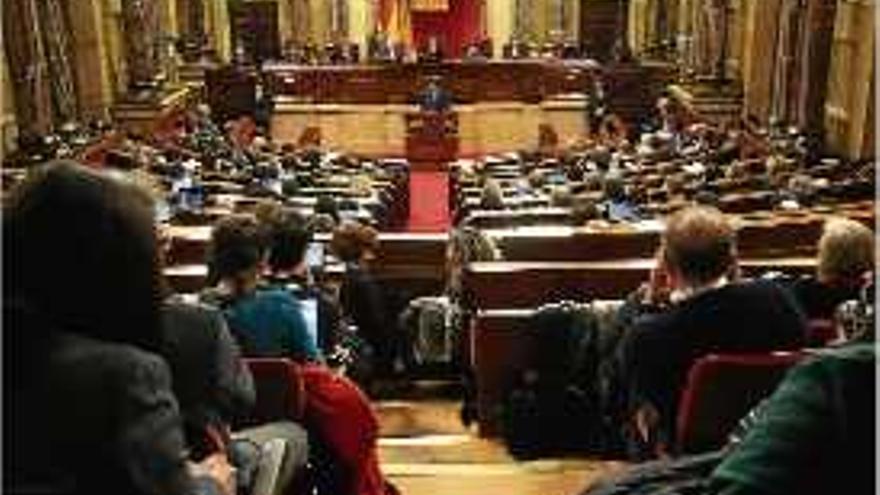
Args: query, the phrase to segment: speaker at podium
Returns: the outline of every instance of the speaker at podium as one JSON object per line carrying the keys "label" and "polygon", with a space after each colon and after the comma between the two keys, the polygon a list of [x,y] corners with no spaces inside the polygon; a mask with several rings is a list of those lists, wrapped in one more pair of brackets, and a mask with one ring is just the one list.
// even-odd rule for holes
{"label": "speaker at podium", "polygon": [[458,128],[458,116],[452,109],[452,97],[439,83],[439,77],[431,76],[425,89],[418,94],[419,112],[411,112],[406,115],[406,145],[407,157],[414,168],[419,169],[435,169],[443,163],[456,160],[459,145]]}

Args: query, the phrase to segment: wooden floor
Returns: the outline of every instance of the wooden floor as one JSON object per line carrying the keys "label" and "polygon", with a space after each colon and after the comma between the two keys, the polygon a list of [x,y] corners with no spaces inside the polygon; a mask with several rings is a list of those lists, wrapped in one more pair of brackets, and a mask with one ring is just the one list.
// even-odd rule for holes
{"label": "wooden floor", "polygon": [[466,430],[458,420],[458,401],[433,399],[410,401],[380,401],[376,406],[381,425],[380,454],[383,471],[405,495],[577,495],[599,476],[622,469],[623,463],[593,460],[561,459],[519,462],[511,458],[500,443],[478,438],[473,431]]}

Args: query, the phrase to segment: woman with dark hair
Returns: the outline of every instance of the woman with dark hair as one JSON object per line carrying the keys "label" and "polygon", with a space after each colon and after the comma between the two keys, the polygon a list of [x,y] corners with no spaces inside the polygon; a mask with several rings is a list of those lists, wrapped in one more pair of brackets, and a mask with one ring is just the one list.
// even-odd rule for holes
{"label": "woman with dark hair", "polygon": [[4,461],[4,487],[13,491],[65,493],[233,493],[232,470],[222,455],[209,456],[199,465],[187,465],[185,443],[168,367],[161,358],[151,353],[160,349],[160,305],[162,293],[151,200],[138,188],[71,162],[57,162],[38,169],[9,197],[3,216],[4,304],[4,397],[9,408],[3,422],[8,451]]}

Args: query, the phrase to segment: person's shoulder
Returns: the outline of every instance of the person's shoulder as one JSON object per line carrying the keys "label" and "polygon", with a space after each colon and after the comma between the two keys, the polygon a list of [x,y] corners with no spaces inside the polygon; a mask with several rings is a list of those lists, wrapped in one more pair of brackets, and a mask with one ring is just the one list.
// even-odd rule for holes
{"label": "person's shoulder", "polygon": [[286,302],[295,301],[296,298],[292,291],[286,287],[279,285],[272,285],[270,286],[262,287],[255,294],[256,298],[261,301],[272,302]]}
{"label": "person's shoulder", "polygon": [[167,364],[161,356],[131,345],[102,341],[74,334],[62,334],[58,338],[50,356],[49,365],[57,372],[64,374],[66,369],[70,372],[69,377],[74,379],[81,378],[83,382],[89,382],[92,377],[98,377],[100,382],[105,384],[112,383],[124,387],[140,382],[166,382],[170,380],[170,372]]}
{"label": "person's shoulder", "polygon": [[171,322],[185,322],[189,325],[197,326],[200,328],[209,328],[217,325],[219,321],[222,321],[222,313],[218,307],[198,301],[191,302],[172,299],[164,303],[162,309],[163,317],[166,323]]}
{"label": "person's shoulder", "polygon": [[843,368],[860,367],[865,365],[869,365],[873,366],[876,360],[876,343],[872,342],[859,342],[841,345],[836,347],[829,347],[820,349],[813,351],[811,359],[806,360],[805,366],[818,366],[838,368]]}
{"label": "person's shoulder", "polygon": [[771,279],[752,279],[730,283],[720,288],[707,291],[694,299],[702,303],[709,301],[720,301],[738,304],[761,303],[772,305],[784,304],[790,306],[794,306],[795,302],[791,293],[782,283]]}
{"label": "person's shoulder", "polygon": [[653,345],[657,342],[667,338],[681,328],[680,321],[680,308],[673,306],[663,311],[643,314],[638,317],[635,321],[633,327],[627,334],[627,339],[636,347]]}

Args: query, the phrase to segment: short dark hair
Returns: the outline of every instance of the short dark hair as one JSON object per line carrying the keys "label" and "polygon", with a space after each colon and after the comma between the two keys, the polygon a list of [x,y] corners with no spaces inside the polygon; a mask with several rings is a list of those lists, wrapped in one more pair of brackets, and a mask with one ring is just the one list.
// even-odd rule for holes
{"label": "short dark hair", "polygon": [[277,271],[292,268],[302,262],[307,248],[312,239],[312,235],[303,217],[295,212],[287,211],[280,222],[273,226],[269,233],[270,237],[269,266],[273,271]]}
{"label": "short dark hair", "polygon": [[[159,310],[164,290],[151,196],[136,185],[68,160],[59,160],[33,169],[26,179],[12,192],[5,204],[3,218],[3,250],[5,299],[15,300],[31,309],[49,322],[46,331],[59,330],[78,333],[102,340],[132,344],[155,350],[159,344]],[[19,335],[23,340],[40,339],[40,335]],[[25,327],[24,332],[38,331]]]}
{"label": "short dark hair", "polygon": [[583,226],[587,221],[601,218],[601,212],[596,202],[591,198],[582,196],[574,198],[574,203],[571,210],[571,221],[574,226]]}
{"label": "short dark hair", "polygon": [[374,228],[355,222],[348,222],[341,225],[334,230],[331,241],[331,248],[338,258],[344,262],[351,262],[359,260],[365,251],[378,249],[378,234]]}
{"label": "short dark hair", "polygon": [[338,205],[334,197],[328,194],[320,194],[316,199],[315,205],[313,211],[315,215],[322,214],[327,214],[333,218],[334,222],[339,223],[340,219]]}
{"label": "short dark hair", "polygon": [[266,252],[266,232],[252,215],[231,215],[220,220],[213,228],[209,256],[209,283],[214,284],[225,278],[234,277],[243,272],[257,267]]}
{"label": "short dark hair", "polygon": [[671,215],[667,220],[663,238],[663,250],[664,258],[668,265],[678,271],[685,280],[691,283],[704,284],[712,282],[727,273],[735,262],[736,254],[736,238],[734,229],[720,210],[707,206],[690,206],[682,209]]}

